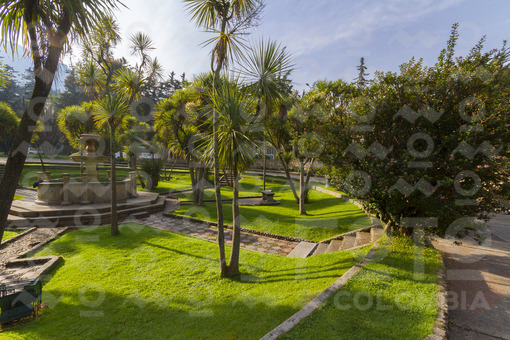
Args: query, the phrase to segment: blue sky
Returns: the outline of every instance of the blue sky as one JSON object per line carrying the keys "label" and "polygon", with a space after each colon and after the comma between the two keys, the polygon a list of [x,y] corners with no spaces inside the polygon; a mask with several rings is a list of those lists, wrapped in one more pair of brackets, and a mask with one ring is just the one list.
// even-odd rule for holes
{"label": "blue sky", "polygon": [[[483,35],[487,35],[486,49],[499,48],[505,38],[510,40],[510,0],[359,0],[355,1],[339,0],[267,0],[260,26],[254,29],[249,39],[256,40],[261,37],[280,41],[294,55],[296,68],[293,77],[297,89],[303,89],[307,83],[326,78],[332,80],[340,78],[349,81],[356,77],[356,70],[360,57],[364,57],[370,74],[375,70],[386,71],[397,71],[399,65],[413,57],[423,58],[426,65],[432,65],[448,39],[452,24],[456,22],[460,23],[460,36],[456,55],[465,55],[469,50]],[[143,30],[152,37],[157,48],[155,54],[168,72],[173,70],[178,74],[186,72],[188,76],[209,70],[209,48],[198,46],[211,35],[201,32],[191,23],[181,0],[124,0],[128,8],[116,14],[124,36]],[[118,49],[118,55],[129,55],[126,40]]]}

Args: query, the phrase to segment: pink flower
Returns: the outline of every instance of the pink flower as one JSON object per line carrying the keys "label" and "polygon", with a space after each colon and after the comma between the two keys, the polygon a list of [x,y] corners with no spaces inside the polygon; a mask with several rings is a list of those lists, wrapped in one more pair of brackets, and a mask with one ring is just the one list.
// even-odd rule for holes
{"label": "pink flower", "polygon": [[383,133],[383,134],[387,132],[384,130],[380,132]]}
{"label": "pink flower", "polygon": [[506,124],[505,127],[510,127],[510,124]]}
{"label": "pink flower", "polygon": [[484,168],[489,168],[489,165],[484,165]]}
{"label": "pink flower", "polygon": [[481,165],[478,165],[477,168],[481,168]]}
{"label": "pink flower", "polygon": [[441,196],[440,199],[444,200],[446,197],[445,196]]}

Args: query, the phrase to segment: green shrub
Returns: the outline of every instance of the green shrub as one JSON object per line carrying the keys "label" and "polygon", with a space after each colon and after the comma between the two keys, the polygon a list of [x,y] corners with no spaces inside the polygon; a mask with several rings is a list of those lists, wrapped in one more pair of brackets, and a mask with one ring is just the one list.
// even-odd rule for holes
{"label": "green shrub", "polygon": [[159,183],[160,177],[160,172],[163,167],[163,161],[160,159],[149,159],[142,162],[141,169],[145,178],[147,182],[147,189],[151,190],[157,187]]}

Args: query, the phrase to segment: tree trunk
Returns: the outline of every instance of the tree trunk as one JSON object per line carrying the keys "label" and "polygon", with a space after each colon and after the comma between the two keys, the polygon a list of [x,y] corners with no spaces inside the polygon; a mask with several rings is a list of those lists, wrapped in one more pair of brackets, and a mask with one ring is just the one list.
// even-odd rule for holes
{"label": "tree trunk", "polygon": [[175,156],[173,164],[171,168],[167,179],[165,179],[169,181],[170,180],[175,166],[177,161],[177,159]]}
{"label": "tree trunk", "polygon": [[[216,202],[217,214],[218,240],[220,268],[221,277],[227,276],[227,267],[225,251],[225,243],[224,232],[222,203],[220,178],[219,157],[219,144],[217,132],[218,132],[218,113],[214,106],[212,112],[213,120],[213,156],[214,178],[215,198]],[[216,94],[222,64],[221,63],[216,66],[213,78],[213,90]],[[226,28],[226,19],[225,16],[222,20],[222,27],[221,32],[224,33]]]}
{"label": "tree trunk", "polygon": [[306,188],[304,176],[304,161],[305,160],[301,159],[299,160],[300,164],[300,187],[299,208],[299,214],[301,215],[305,215],[307,214],[305,208],[305,192]]}
{"label": "tree trunk", "polygon": [[290,173],[289,169],[287,165],[283,159],[282,156],[279,156],[280,161],[284,170],[286,176],[289,183],[289,185],[295,198],[297,204],[299,204],[299,196],[298,196],[295,188],[294,183],[290,175]]}
{"label": "tree trunk", "polygon": [[204,195],[206,179],[208,171],[207,167],[203,166],[199,169],[199,176],[197,186],[197,205],[199,206],[203,206],[204,204]]}
{"label": "tree trunk", "polygon": [[239,275],[239,265],[240,243],[241,234],[240,227],[239,200],[239,175],[236,167],[234,167],[233,172],[234,177],[233,182],[233,199],[232,204],[233,224],[232,249],[229,262],[228,269],[228,277]]}
{"label": "tree trunk", "polygon": [[264,136],[264,143],[263,147],[264,151],[263,160],[263,189],[265,192],[266,188],[266,168],[267,164],[266,155],[267,154],[265,138],[265,131],[263,132]]}
{"label": "tree trunk", "polygon": [[117,199],[116,176],[116,163],[114,147],[115,129],[110,125],[110,144],[111,166],[111,236],[115,236],[119,235],[118,221],[117,206]]}
{"label": "tree trunk", "polygon": [[197,203],[196,198],[197,198],[196,194],[197,186],[196,181],[196,177],[195,170],[191,162],[188,162],[188,168],[189,170],[192,187],[193,200],[193,204],[195,204]]}
{"label": "tree trunk", "polygon": [[164,173],[163,179],[166,181],[167,179],[167,168],[168,154],[168,150],[165,146],[162,155],[163,155]]}
{"label": "tree trunk", "polygon": [[[0,240],[2,240],[10,209],[15,193],[18,182],[23,169],[34,128],[43,110],[53,82],[62,51],[62,46],[53,46],[49,47],[48,57],[44,66],[44,74],[36,77],[32,94],[28,105],[24,111],[19,124],[9,152],[3,176],[0,182]],[[36,44],[33,40],[31,43]]]}
{"label": "tree trunk", "polygon": [[304,197],[305,203],[308,203],[309,182],[311,176],[313,165],[315,160],[316,159],[312,158],[308,169],[305,181],[305,186]]}
{"label": "tree trunk", "polygon": [[36,144],[36,150],[38,154],[39,159],[42,167],[43,172],[46,172],[45,165],[43,160],[38,146]]}

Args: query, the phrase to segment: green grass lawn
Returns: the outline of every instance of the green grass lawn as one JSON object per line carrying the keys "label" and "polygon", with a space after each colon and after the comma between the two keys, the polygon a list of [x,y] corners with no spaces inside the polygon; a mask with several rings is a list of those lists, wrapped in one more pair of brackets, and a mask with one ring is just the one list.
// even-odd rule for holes
{"label": "green grass lawn", "polygon": [[377,254],[383,260],[366,265],[362,270],[320,308],[299,324],[291,332],[280,338],[285,339],[423,339],[433,331],[433,324],[437,315],[437,272],[440,267],[440,254],[432,248],[425,248],[422,259],[425,265],[424,276],[419,280],[415,279],[414,272],[416,246],[408,239],[394,239],[393,245],[387,241],[378,249]]}
{"label": "green grass lawn", "polygon": [[[300,216],[298,212],[298,206],[288,184],[268,183],[266,187],[274,191],[276,200],[280,201],[281,205],[271,206],[240,206],[242,227],[283,235],[319,241],[352,230],[371,225],[370,219],[355,205],[321,192],[310,190],[309,201],[306,205],[308,215]],[[203,207],[181,205],[181,209],[174,213],[188,216],[209,221],[217,221],[215,203],[208,203]],[[260,195],[261,179],[255,176],[245,176],[241,181],[240,196],[255,196]],[[232,209],[230,204],[223,204],[225,224],[232,224]],[[232,198],[232,188],[222,188],[222,194],[224,198]],[[210,189],[206,194],[206,199],[214,199],[214,192]],[[180,198],[191,199],[191,194],[180,194]]]}
{"label": "green grass lawn", "polygon": [[45,247],[37,256],[58,255],[64,257],[64,264],[43,287],[43,300],[49,304],[37,320],[14,326],[0,334],[0,339],[111,339],[174,339],[258,339],[296,312],[338,278],[364,255],[368,249],[347,252],[324,254],[304,259],[290,258],[241,250],[240,261],[242,275],[236,279],[223,279],[219,278],[218,250],[216,244],[135,224],[125,224],[120,227],[120,237],[109,237],[109,227],[88,228],[69,233]]}
{"label": "green grass lawn", "polygon": [[[177,191],[191,190],[192,188],[190,176],[188,171],[182,170],[173,170],[171,178],[169,181],[160,180],[157,188],[150,190],[152,192],[165,193],[169,193]],[[148,190],[139,188],[139,190],[144,191],[150,191]]]}
{"label": "green grass lawn", "polygon": [[4,230],[3,238],[2,238],[1,242],[4,242],[8,240],[25,231],[27,230],[23,230],[11,229],[9,230]]}

